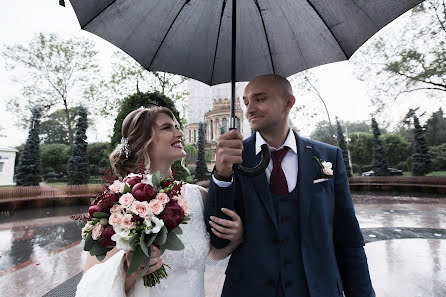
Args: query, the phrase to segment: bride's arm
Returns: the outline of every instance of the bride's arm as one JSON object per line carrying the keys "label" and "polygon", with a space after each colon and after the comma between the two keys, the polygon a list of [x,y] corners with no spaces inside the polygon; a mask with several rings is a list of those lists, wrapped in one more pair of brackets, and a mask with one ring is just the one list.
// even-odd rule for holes
{"label": "bride's arm", "polygon": [[[230,217],[233,220],[228,220],[215,217],[211,217],[210,225],[212,226],[211,230],[216,236],[222,238],[227,239],[231,242],[227,246],[221,249],[217,249],[211,245],[209,252],[209,257],[215,260],[221,260],[229,256],[243,241],[243,224],[240,218],[236,212],[228,209],[222,209],[222,212]],[[204,202],[206,200],[207,190],[200,186],[199,188]]]}

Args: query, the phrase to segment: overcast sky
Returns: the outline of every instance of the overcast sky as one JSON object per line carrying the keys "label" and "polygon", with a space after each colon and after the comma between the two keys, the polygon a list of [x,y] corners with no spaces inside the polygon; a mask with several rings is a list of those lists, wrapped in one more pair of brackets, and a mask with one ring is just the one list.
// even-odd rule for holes
{"label": "overcast sky", "polygon": [[[40,32],[59,34],[64,37],[80,36],[90,38],[96,45],[102,65],[106,68],[107,59],[116,48],[107,42],[87,32],[81,30],[74,13],[68,1],[65,8],[58,5],[58,0],[28,0],[12,1],[0,0],[2,9],[0,13],[0,45],[10,45],[20,43],[25,44]],[[317,79],[317,85],[322,97],[325,99],[333,120],[335,115],[344,120],[356,121],[369,118],[369,101],[365,93],[365,86],[353,76],[352,66],[349,62],[340,62],[318,67],[312,70]],[[10,97],[19,95],[19,87],[10,80],[10,75],[1,67],[0,72],[0,113],[1,119],[0,126],[4,128],[0,133],[7,136],[0,139],[2,145],[16,146],[24,142],[28,132],[20,130],[14,126],[14,115],[6,111],[5,104]],[[110,121],[97,122],[96,131],[89,129],[89,142],[98,141],[108,141],[108,135],[110,131]],[[300,118],[293,119],[294,124],[301,130],[304,136],[308,136],[317,120],[325,119],[325,111],[321,102],[312,102],[316,107],[320,103],[320,116],[311,121],[303,123]],[[300,98],[299,90],[295,90],[297,101],[307,103],[312,100],[310,97]]]}

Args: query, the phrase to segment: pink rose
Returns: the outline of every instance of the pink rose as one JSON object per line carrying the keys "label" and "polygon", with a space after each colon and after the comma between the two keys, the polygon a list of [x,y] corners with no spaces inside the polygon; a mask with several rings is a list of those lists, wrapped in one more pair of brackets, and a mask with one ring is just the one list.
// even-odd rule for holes
{"label": "pink rose", "polygon": [[323,168],[323,173],[326,175],[333,175],[333,170],[328,168]]}
{"label": "pink rose", "polygon": [[128,184],[131,188],[132,187],[137,184],[141,182],[142,178],[142,176],[134,175],[136,176],[132,176],[124,178],[123,182]]}
{"label": "pink rose", "polygon": [[128,193],[127,193],[123,195],[119,198],[119,203],[120,203],[122,207],[129,208],[135,200],[135,199],[132,194]]}
{"label": "pink rose", "polygon": [[182,208],[186,216],[187,215],[189,214],[189,206],[187,200],[182,198],[181,198],[177,199],[177,201],[178,205]]}
{"label": "pink rose", "polygon": [[120,212],[114,212],[114,214],[113,212],[109,218],[109,224],[112,225],[120,224],[122,220],[123,216]]}
{"label": "pink rose", "polygon": [[99,239],[101,235],[104,230],[104,228],[102,224],[100,223],[96,223],[93,228],[92,231],[92,238],[93,240],[97,240]]}
{"label": "pink rose", "polygon": [[110,210],[111,213],[120,212],[123,210],[121,205],[119,204],[114,204],[112,208]]}
{"label": "pink rose", "polygon": [[166,207],[160,217],[164,222],[165,225],[168,230],[169,231],[173,229],[179,225],[182,221],[184,218],[184,212],[182,208],[180,207],[176,201],[171,200],[170,202],[166,204]]}
{"label": "pink rose", "polygon": [[132,211],[140,217],[143,218],[149,217],[152,213],[148,202],[144,201],[142,202],[136,201],[132,204],[131,209]]}
{"label": "pink rose", "polygon": [[164,209],[164,205],[163,204],[160,200],[154,199],[148,203],[151,212],[156,215],[160,214]]}
{"label": "pink rose", "polygon": [[163,205],[167,204],[170,200],[170,199],[166,193],[158,193],[156,197],[156,199],[160,201]]}
{"label": "pink rose", "polygon": [[136,200],[141,201],[149,201],[155,198],[157,194],[157,192],[150,184],[140,183],[135,185],[132,189],[132,194]]}
{"label": "pink rose", "polygon": [[131,214],[128,214],[124,215],[121,221],[121,226],[124,228],[128,229],[132,229],[136,227],[136,225],[132,220],[133,216]]}
{"label": "pink rose", "polygon": [[116,242],[111,239],[111,238],[115,233],[115,232],[112,226],[110,225],[105,228],[106,229],[102,232],[101,245],[107,248],[111,248],[115,246],[116,246]]}
{"label": "pink rose", "polygon": [[116,194],[123,193],[125,185],[125,183],[118,181],[120,180],[115,180],[109,187],[110,191]]}

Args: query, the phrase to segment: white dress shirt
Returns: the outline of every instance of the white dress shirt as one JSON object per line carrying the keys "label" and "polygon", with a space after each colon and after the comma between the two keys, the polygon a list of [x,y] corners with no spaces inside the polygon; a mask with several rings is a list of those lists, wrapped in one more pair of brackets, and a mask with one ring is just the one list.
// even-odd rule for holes
{"label": "white dress shirt", "polygon": [[[297,182],[298,168],[298,163],[297,148],[296,139],[293,132],[290,127],[288,135],[285,141],[281,147],[277,148],[272,147],[268,145],[270,151],[274,151],[279,150],[285,147],[289,147],[289,148],[283,159],[281,164],[286,178],[289,192],[293,191],[295,187]],[[265,144],[266,142],[260,134],[259,132],[256,132],[256,136],[255,149],[256,155],[261,152],[261,145]],[[233,182],[218,181],[213,175],[212,177],[217,186],[222,187],[229,187]],[[271,159],[269,164],[265,171],[268,183],[269,183],[270,179],[271,172],[273,168],[273,163]]]}

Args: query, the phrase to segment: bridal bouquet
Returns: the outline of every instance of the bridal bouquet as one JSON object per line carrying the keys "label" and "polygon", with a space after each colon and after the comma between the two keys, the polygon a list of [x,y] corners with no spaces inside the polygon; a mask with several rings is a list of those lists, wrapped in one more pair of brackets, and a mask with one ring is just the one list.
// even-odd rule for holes
{"label": "bridal bouquet", "polygon": [[[159,172],[152,175],[148,174],[131,174],[122,180],[114,180],[105,191],[100,194],[92,201],[88,211],[89,215],[84,225],[82,223],[82,237],[84,241],[84,250],[88,251],[100,261],[104,259],[108,251],[115,247],[119,250],[135,251],[128,269],[128,275],[134,272],[140,267],[144,267],[144,275],[148,271],[151,251],[150,246],[155,245],[159,247],[162,254],[166,250],[181,250],[185,247],[177,235],[183,234],[179,224],[186,224],[189,219],[189,207],[184,195],[184,183],[167,178],[162,178]],[[160,269],[144,277],[144,285],[151,287],[167,276],[164,264]]]}

